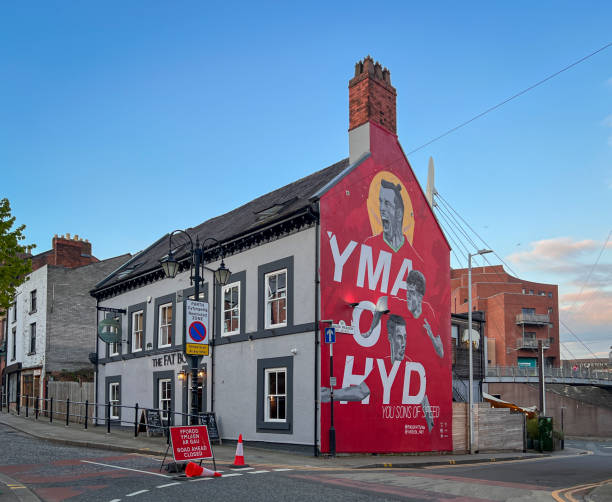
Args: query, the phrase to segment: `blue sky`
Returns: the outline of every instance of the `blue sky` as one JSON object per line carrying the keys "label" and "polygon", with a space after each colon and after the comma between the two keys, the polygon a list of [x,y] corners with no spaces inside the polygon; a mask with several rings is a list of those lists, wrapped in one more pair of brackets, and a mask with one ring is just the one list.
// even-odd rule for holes
{"label": "blue sky", "polygon": [[[287,2],[33,2],[4,3],[0,9],[0,168],[2,172],[0,196],[8,197],[19,223],[27,224],[28,242],[36,243],[39,252],[50,248],[53,234],[75,233],[92,241],[94,253],[99,259],[142,249],[168,231],[192,226],[348,156],[348,83],[357,61],[369,54],[389,68],[397,92],[398,136],[407,153],[453,127],[612,41],[610,2],[465,2],[384,2],[310,2],[297,6]],[[517,274],[526,279],[560,284],[562,320],[597,354],[603,356],[612,342],[612,243],[603,248],[612,228],[612,47],[502,107],[408,157],[419,180],[425,185],[428,157],[435,158],[437,190]],[[563,356],[590,354],[562,327]],[[458,249],[452,265],[466,265]]]}

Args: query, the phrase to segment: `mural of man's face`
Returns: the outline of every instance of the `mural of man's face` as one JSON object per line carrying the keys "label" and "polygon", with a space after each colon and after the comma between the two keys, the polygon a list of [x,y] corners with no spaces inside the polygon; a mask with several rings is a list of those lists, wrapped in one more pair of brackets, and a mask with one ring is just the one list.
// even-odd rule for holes
{"label": "mural of man's face", "polygon": [[418,292],[415,284],[407,284],[407,305],[408,309],[416,319],[420,316],[421,312],[422,305],[423,295]]}
{"label": "mural of man's face", "polygon": [[381,186],[379,194],[380,209],[380,213],[383,229],[383,233],[387,238],[391,238],[396,231],[397,223],[397,213],[398,213],[395,200],[395,191],[390,188],[386,188]]}
{"label": "mural of man's face", "polygon": [[402,361],[405,355],[406,341],[406,329],[405,325],[400,324],[396,324],[394,329],[390,330],[388,335],[390,344],[391,356],[392,362],[398,361]]}

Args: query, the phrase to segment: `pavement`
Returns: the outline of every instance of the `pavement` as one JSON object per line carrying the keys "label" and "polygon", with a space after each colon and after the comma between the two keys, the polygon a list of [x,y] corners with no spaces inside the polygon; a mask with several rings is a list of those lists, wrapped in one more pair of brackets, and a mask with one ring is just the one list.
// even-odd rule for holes
{"label": "pavement", "polygon": [[[447,465],[483,463],[539,458],[580,453],[580,450],[568,449],[558,452],[545,453],[516,451],[479,453],[473,455],[458,453],[442,454],[438,453],[382,455],[378,454],[340,454],[334,457],[308,455],[303,452],[288,451],[275,448],[264,448],[259,445],[249,445],[248,437],[244,442],[245,463],[274,465],[279,467],[339,469],[396,468],[420,468],[438,465]],[[163,456],[167,450],[166,437],[147,437],[146,433],[141,433],[135,438],[133,429],[123,428],[112,428],[110,433],[106,433],[106,427],[89,425],[87,430],[82,424],[72,423],[67,427],[63,421],[54,420],[51,424],[47,418],[41,417],[37,420],[33,417],[18,416],[1,411],[0,416],[0,423],[21,432],[39,439],[60,444],[115,451]],[[32,501],[26,497],[27,490],[17,487],[10,478],[5,480],[0,478],[0,502],[7,502],[17,500]],[[215,459],[219,464],[233,464],[236,451],[235,441],[212,445]],[[612,485],[604,485],[590,493],[592,502],[612,501]],[[167,459],[172,461],[172,451]]]}

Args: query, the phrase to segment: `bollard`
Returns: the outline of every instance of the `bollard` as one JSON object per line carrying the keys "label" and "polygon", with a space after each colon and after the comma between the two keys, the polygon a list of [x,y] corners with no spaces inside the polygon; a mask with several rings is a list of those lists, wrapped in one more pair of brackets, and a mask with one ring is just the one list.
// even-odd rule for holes
{"label": "bollard", "polygon": [[41,399],[37,396],[36,395],[35,408],[35,419],[38,420],[39,410],[39,399]]}
{"label": "bollard", "polygon": [[70,405],[70,399],[68,398],[66,402],[66,426],[69,426]]}
{"label": "bollard", "polygon": [[139,428],[138,415],[139,406],[137,402],[135,405],[135,417],[134,421],[135,425],[134,433],[134,437],[138,437]]}
{"label": "bollard", "polygon": [[27,395],[25,396],[26,400],[26,413],[25,415],[27,419],[29,416],[29,396]]}
{"label": "bollard", "polygon": [[88,400],[86,400],[85,405],[85,423],[84,428],[87,429],[88,427]]}
{"label": "bollard", "polygon": [[53,418],[53,397],[51,397],[50,400],[50,423],[52,422]]}
{"label": "bollard", "polygon": [[106,419],[107,427],[107,433],[110,434],[110,402],[108,402],[106,407],[107,407]]}

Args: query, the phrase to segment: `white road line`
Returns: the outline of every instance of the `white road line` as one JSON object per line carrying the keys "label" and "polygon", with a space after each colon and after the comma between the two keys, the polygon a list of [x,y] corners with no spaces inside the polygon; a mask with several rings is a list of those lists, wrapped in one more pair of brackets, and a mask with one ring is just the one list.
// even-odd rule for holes
{"label": "white road line", "polygon": [[294,469],[291,468],[275,468],[277,469],[272,469],[276,472],[290,471]]}
{"label": "white road line", "polygon": [[159,489],[168,487],[181,484],[182,483],[176,482],[172,483],[156,486],[158,487],[155,487]]}
{"label": "white road line", "polygon": [[148,489],[144,489],[146,490],[142,490],[135,492],[131,493],[126,495],[126,497],[132,497],[140,494],[145,493],[149,491]]}
{"label": "white road line", "polygon": [[171,477],[163,474],[162,474],[146,471],[117,466],[101,463],[83,460],[80,461],[82,462],[97,465],[113,468],[122,470],[126,470],[136,472],[152,475],[158,476],[166,478],[170,478]]}
{"label": "white road line", "polygon": [[114,499],[109,502],[120,502],[121,499]]}
{"label": "white road line", "polygon": [[239,473],[232,473],[228,474],[225,474],[221,477],[223,478],[236,476],[240,476],[243,474]]}
{"label": "white road line", "polygon": [[254,468],[252,467],[247,467],[243,468],[236,468],[230,469],[233,471],[245,471],[254,470]]}
{"label": "white road line", "polygon": [[254,474],[267,473],[271,471],[266,470],[259,470],[261,471],[256,471],[248,472],[248,474]]}

